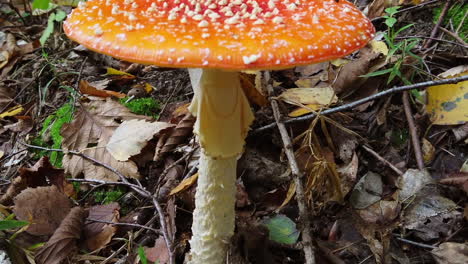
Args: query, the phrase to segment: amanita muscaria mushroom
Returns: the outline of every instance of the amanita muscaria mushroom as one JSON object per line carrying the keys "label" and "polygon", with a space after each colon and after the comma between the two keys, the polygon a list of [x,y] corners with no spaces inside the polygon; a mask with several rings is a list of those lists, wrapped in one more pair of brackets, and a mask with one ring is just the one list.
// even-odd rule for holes
{"label": "amanita muscaria mushroom", "polygon": [[364,46],[374,34],[374,29],[370,21],[349,2],[342,0],[143,0],[92,0],[87,2],[80,2],[64,24],[65,33],[72,39],[95,51],[128,61],[170,67],[201,68],[191,72],[195,95],[189,110],[198,118],[194,130],[198,137],[203,153],[200,159],[198,184],[196,196],[196,208],[193,214],[191,249],[191,262],[207,264],[224,262],[227,246],[234,231],[236,162],[243,150],[245,137],[254,118],[247,100],[240,87],[237,71],[249,69],[279,69],[319,62],[342,57]]}

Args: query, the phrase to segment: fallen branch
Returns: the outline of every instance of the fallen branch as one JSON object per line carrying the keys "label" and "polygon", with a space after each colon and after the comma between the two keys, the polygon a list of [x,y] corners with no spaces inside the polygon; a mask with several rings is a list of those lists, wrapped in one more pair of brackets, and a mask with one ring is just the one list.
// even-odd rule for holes
{"label": "fallen branch", "polygon": [[422,171],[424,168],[424,163],[422,155],[421,146],[416,126],[414,122],[413,116],[410,105],[409,100],[409,94],[406,90],[403,94],[403,103],[405,115],[408,123],[409,131],[411,136],[411,140],[414,150],[414,152],[418,167],[418,169]]}
{"label": "fallen branch", "polygon": [[[432,81],[424,82],[392,88],[349,103],[322,111],[319,115],[328,115],[334,113],[340,112],[351,109],[368,102],[373,101],[382,97],[392,94],[409,90],[421,88],[426,88],[430,86],[459,83],[460,82],[468,80],[468,75],[459,77]],[[288,124],[302,121],[306,121],[314,118],[319,114],[315,113],[312,113],[304,116],[288,119],[282,122],[285,124]],[[253,130],[250,134],[254,135],[270,129],[276,126],[276,123],[273,123]]]}
{"label": "fallen branch", "polygon": [[[66,154],[70,154],[79,156],[107,169],[114,173],[119,177],[122,182],[122,185],[126,185],[139,194],[144,197],[150,199],[155,207],[158,214],[162,233],[169,253],[170,259],[170,264],[175,264],[174,246],[171,235],[169,236],[163,210],[156,198],[148,191],[144,189],[141,185],[137,185],[129,182],[127,178],[120,172],[114,168],[91,157],[78,151],[72,150],[65,151],[61,149],[55,149],[47,148],[39,146],[31,145],[23,142],[19,142],[22,144],[30,148],[40,149],[42,150],[51,151],[62,152]],[[102,184],[104,181],[96,181],[94,182]],[[113,182],[113,184],[117,184],[119,182]],[[90,181],[89,179],[86,181]]]}
{"label": "fallen branch", "polygon": [[288,159],[291,170],[296,187],[296,198],[299,210],[299,216],[302,223],[302,231],[303,249],[305,256],[305,264],[315,264],[315,258],[314,249],[311,236],[311,222],[308,216],[309,211],[305,199],[303,181],[303,175],[298,166],[293,150],[292,143],[285,126],[282,122],[277,100],[273,96],[273,89],[272,85],[268,83],[270,78],[269,72],[265,70],[265,81],[268,94],[273,111],[276,123],[280,132],[286,155]]}

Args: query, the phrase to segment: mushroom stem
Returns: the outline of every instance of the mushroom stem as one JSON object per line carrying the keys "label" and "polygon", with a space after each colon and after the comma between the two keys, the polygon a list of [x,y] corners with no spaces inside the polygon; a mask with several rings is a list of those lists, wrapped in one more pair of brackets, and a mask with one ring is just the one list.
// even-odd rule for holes
{"label": "mushroom stem", "polygon": [[236,169],[237,159],[243,150],[244,140],[250,125],[253,120],[253,116],[247,100],[241,88],[237,72],[230,72],[218,70],[189,70],[195,95],[189,110],[197,117],[194,130],[198,137],[202,150],[200,159],[198,185],[195,197],[195,209],[193,215],[191,246],[191,259],[189,263],[198,264],[216,264],[225,262],[226,251],[231,237],[234,233],[235,219]]}

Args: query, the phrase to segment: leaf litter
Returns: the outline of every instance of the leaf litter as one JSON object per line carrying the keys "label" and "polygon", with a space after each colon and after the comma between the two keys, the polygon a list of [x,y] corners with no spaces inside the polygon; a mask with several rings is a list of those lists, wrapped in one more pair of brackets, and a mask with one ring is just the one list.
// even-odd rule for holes
{"label": "leaf litter", "polygon": [[[130,64],[77,47],[58,31],[60,21],[46,29],[46,22],[69,11],[60,4],[47,12],[23,17],[25,25],[10,6],[1,5],[8,19],[0,19],[0,157],[0,221],[20,220],[28,225],[2,231],[8,245],[7,256],[19,263],[57,263],[99,263],[109,257],[135,263],[140,259],[138,249],[143,247],[147,259],[153,262],[170,263],[170,255],[152,204],[129,187],[125,181],[149,190],[161,202],[178,261],[182,262],[189,247],[191,216],[197,173],[198,145],[191,132],[195,118],[185,110],[192,95],[187,71]],[[465,238],[468,184],[466,151],[467,135],[463,83],[411,91],[411,102],[416,128],[408,127],[399,92],[359,106],[352,110],[321,117],[321,111],[371,96],[380,91],[405,84],[405,78],[413,83],[462,75],[466,68],[466,52],[457,45],[457,28],[446,27],[452,34],[444,33],[435,37],[442,39],[425,51],[420,43],[404,52],[401,74],[388,83],[387,76],[374,73],[396,69],[402,47],[414,36],[430,37],[434,24],[430,10],[443,7],[445,1],[355,1],[369,16],[380,31],[367,47],[345,58],[329,62],[272,72],[275,95],[288,104],[281,104],[281,113],[294,118],[313,112],[320,114],[316,119],[288,125],[298,163],[306,181],[306,196],[318,263],[467,263]],[[280,136],[275,130],[248,137],[245,152],[239,163],[236,203],[237,230],[230,254],[239,263],[304,263],[300,242],[303,219],[298,215],[296,187],[284,155]],[[242,73],[242,86],[256,113],[254,129],[274,122],[268,100],[262,90],[261,72]],[[72,120],[59,131],[64,140],[56,147],[45,143],[40,150],[28,147],[43,129],[44,119],[65,104],[72,106]],[[137,104],[137,99],[152,98],[160,104],[161,110],[151,109],[148,116],[133,113],[115,98]],[[416,169],[413,146],[409,137],[411,128],[416,130],[421,141],[425,170]],[[63,168],[56,168],[49,163],[44,152],[64,151]],[[409,24],[417,25],[404,30],[396,39],[388,39],[390,31],[399,29]],[[399,4],[403,5],[388,21],[389,9]],[[424,63],[419,66],[409,52],[418,55]],[[43,49],[37,45],[45,30]],[[14,5],[19,12],[26,12],[22,5]]]}

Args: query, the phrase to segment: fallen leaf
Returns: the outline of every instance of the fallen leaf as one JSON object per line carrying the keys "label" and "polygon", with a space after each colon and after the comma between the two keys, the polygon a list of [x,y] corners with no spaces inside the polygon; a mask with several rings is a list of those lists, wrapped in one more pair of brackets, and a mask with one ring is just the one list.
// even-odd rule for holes
{"label": "fallen leaf", "polygon": [[81,80],[79,84],[79,88],[81,93],[100,97],[104,97],[104,98],[113,96],[117,98],[125,98],[126,96],[125,94],[113,91],[107,90],[100,90],[93,86],[88,82],[85,80]]}
{"label": "fallen leaf", "polygon": [[434,181],[428,171],[422,171],[414,169],[408,169],[403,175],[399,177],[396,184],[399,189],[399,198],[402,202],[416,194],[425,186],[430,183],[433,183]]}
{"label": "fallen leaf", "polygon": [[89,251],[93,251],[102,248],[108,244],[111,240],[117,229],[115,225],[98,222],[94,222],[89,220],[99,220],[109,222],[113,222],[117,223],[119,218],[119,212],[120,208],[119,204],[115,202],[107,205],[100,205],[94,206],[89,209],[89,214],[87,218],[85,223],[84,232],[86,239],[86,245]]}
{"label": "fallen leaf", "polygon": [[28,188],[15,197],[14,202],[14,213],[19,220],[30,221],[31,224],[26,231],[27,232],[33,235],[51,235],[59,226],[62,221],[71,209],[71,203],[67,197],[58,190],[56,186],[48,186],[46,187]]}
{"label": "fallen leaf", "polygon": [[313,104],[308,104],[303,107],[297,108],[289,113],[288,116],[291,117],[298,117],[312,112],[317,111],[322,107],[321,105]]}
{"label": "fallen leaf", "polygon": [[468,245],[465,243],[446,242],[441,244],[436,248],[431,251],[434,256],[437,263],[440,264],[463,264],[467,263],[468,257]]}
{"label": "fallen leaf", "polygon": [[15,106],[14,106],[2,113],[0,113],[0,119],[2,119],[6,117],[10,117],[15,116],[19,114],[24,110],[22,106],[21,105],[17,105]]}
{"label": "fallen leaf", "polygon": [[269,239],[278,243],[287,244],[292,244],[296,243],[299,237],[300,233],[297,229],[295,223],[291,219],[284,215],[279,214],[274,216],[275,217],[268,218],[262,222],[267,228],[269,231]]}
{"label": "fallen leaf", "polygon": [[291,181],[287,192],[286,197],[282,203],[275,211],[278,212],[286,205],[288,204],[290,200],[294,197],[296,190],[296,185],[294,181]]}
{"label": "fallen leaf", "polygon": [[359,88],[367,79],[361,77],[369,72],[373,64],[373,61],[380,56],[380,51],[376,51],[369,45],[360,50],[359,57],[339,67],[330,68],[329,73],[329,79],[333,81],[331,85],[336,93],[336,94],[340,94],[346,92],[350,90],[355,90]]}
{"label": "fallen leaf", "polygon": [[422,151],[424,163],[427,165],[427,164],[431,163],[434,158],[436,149],[435,148],[427,139],[423,138],[422,141]]}
{"label": "fallen leaf", "polygon": [[158,161],[160,159],[165,155],[173,152],[176,147],[183,143],[191,136],[193,132],[193,128],[196,118],[192,114],[187,112],[183,117],[178,123],[174,129],[168,130],[166,134],[160,137],[159,137],[153,159],[154,161]]}
{"label": "fallen leaf", "polygon": [[113,133],[106,146],[107,151],[118,161],[127,161],[131,157],[141,152],[141,151],[154,136],[165,129],[172,128],[171,124],[163,122],[148,122],[144,120],[133,119],[133,120],[124,121]]}
{"label": "fallen leaf", "polygon": [[[62,147],[65,151],[70,150],[80,151],[84,154],[93,158],[117,170],[127,177],[134,178],[139,178],[138,168],[134,162],[129,160],[124,162],[114,159],[111,154],[107,151],[106,146],[114,131],[119,125],[118,120],[142,119],[149,120],[152,118],[133,114],[127,108],[116,102],[109,99],[105,101],[92,101],[89,103],[83,103],[81,108],[77,112],[74,119],[71,123],[67,123],[62,127],[61,134],[63,137]],[[76,177],[82,173],[86,179],[95,179],[109,181],[118,181],[119,177],[114,173],[105,168],[76,155],[65,155],[63,159],[63,165],[66,173],[70,173],[72,177]]]}
{"label": "fallen leaf", "polygon": [[[468,121],[468,81],[465,81],[454,84],[449,84],[434,86],[427,88],[428,101],[426,107],[427,112],[431,115],[431,120],[433,124],[440,125],[452,125],[463,124]],[[445,72],[440,75],[443,78],[450,78],[468,75],[468,66],[458,66]]]}
{"label": "fallen leaf", "polygon": [[380,200],[381,200],[381,196],[383,191],[383,185],[381,177],[379,174],[369,171],[358,181],[352,192],[349,200],[353,207],[357,209],[364,209],[370,206]]}
{"label": "fallen leaf", "polygon": [[0,199],[0,204],[7,204],[11,202],[14,197],[22,191],[27,188],[34,188],[47,185],[47,177],[52,184],[56,183],[56,187],[63,192],[64,188],[64,183],[59,183],[56,179],[60,177],[64,180],[64,173],[62,169],[55,169],[50,163],[48,157],[45,156],[40,159],[34,166],[30,168],[26,168],[22,167],[18,169],[19,175],[12,182],[5,193]]}
{"label": "fallen leaf", "polygon": [[451,200],[439,195],[436,187],[432,185],[428,185],[418,192],[416,196],[406,208],[405,208],[402,220],[404,228],[411,230],[413,235],[425,241],[433,240],[448,236],[453,232],[455,227],[459,224],[463,217],[462,213],[458,211],[458,206]]}
{"label": "fallen leaf", "polygon": [[189,188],[194,184],[195,184],[198,178],[198,173],[195,173],[195,174],[183,180],[173,189],[171,191],[169,195],[173,195],[183,191]]}
{"label": "fallen leaf", "polygon": [[110,67],[107,67],[107,71],[106,75],[117,75],[119,76],[124,75],[135,78],[135,76],[129,73],[124,72]]}
{"label": "fallen leaf", "polygon": [[278,98],[288,103],[295,105],[305,105],[312,104],[325,106],[337,102],[337,98],[334,91],[332,87],[327,87],[323,88],[294,88],[288,89],[278,96]]}
{"label": "fallen leaf", "polygon": [[353,187],[356,181],[359,165],[359,160],[357,155],[354,151],[354,153],[350,162],[338,168],[337,171],[341,177],[341,189],[343,193],[343,196],[347,195],[348,193]]}
{"label": "fallen leaf", "polygon": [[252,73],[240,73],[239,77],[241,85],[242,88],[248,100],[257,105],[263,107],[267,105],[268,104],[268,100],[266,98],[259,90],[256,83],[256,79],[259,74],[262,74],[259,72],[256,72]]}
{"label": "fallen leaf", "polygon": [[7,87],[8,86],[0,85],[0,112],[4,110],[3,109],[8,107],[9,105],[13,100],[13,90]]}
{"label": "fallen leaf", "polygon": [[149,248],[145,247],[144,251],[148,260],[154,263],[164,264],[169,263],[170,257],[169,258],[169,253],[167,249],[166,243],[163,237],[158,237],[160,238],[156,239],[155,244],[153,247]]}
{"label": "fallen leaf", "polygon": [[63,260],[73,255],[78,250],[77,243],[80,238],[83,224],[86,213],[81,207],[74,207],[63,220],[57,230],[53,234],[46,244],[39,249],[35,257],[36,263],[41,264],[59,264]]}

